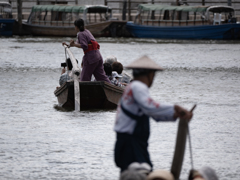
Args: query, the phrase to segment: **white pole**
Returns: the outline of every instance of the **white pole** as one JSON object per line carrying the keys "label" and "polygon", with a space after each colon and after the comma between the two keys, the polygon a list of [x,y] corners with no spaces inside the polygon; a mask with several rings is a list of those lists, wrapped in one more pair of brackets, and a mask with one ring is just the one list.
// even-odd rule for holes
{"label": "white pole", "polygon": [[79,77],[81,73],[81,69],[79,68],[76,60],[69,48],[65,45],[63,45],[65,48],[68,54],[70,59],[73,66],[72,71],[74,82],[74,91],[75,107],[75,111],[80,111],[80,92],[79,81]]}

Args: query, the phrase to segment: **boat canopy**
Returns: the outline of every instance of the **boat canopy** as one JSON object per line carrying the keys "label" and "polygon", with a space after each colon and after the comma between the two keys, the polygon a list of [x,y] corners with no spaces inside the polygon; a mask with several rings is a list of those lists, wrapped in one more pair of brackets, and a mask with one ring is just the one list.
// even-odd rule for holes
{"label": "boat canopy", "polygon": [[205,11],[209,12],[207,11],[215,13],[230,12],[234,12],[234,8],[230,6],[212,6],[208,7],[209,8]]}
{"label": "boat canopy", "polygon": [[208,6],[174,6],[158,4],[141,4],[138,6],[139,10],[146,11],[163,11],[167,10],[172,11],[176,11],[193,12],[204,12],[210,7]]}
{"label": "boat canopy", "polygon": [[8,18],[12,18],[12,8],[10,3],[6,2],[0,2],[0,18],[4,18],[2,17]]}
{"label": "boat canopy", "polygon": [[38,24],[43,22],[45,26],[49,21],[51,26],[53,21],[57,21],[57,22],[61,21],[63,26],[68,22],[68,25],[76,20],[80,18],[82,18],[86,24],[96,23],[97,22],[101,22],[109,20],[112,16],[112,10],[110,7],[102,5],[86,5],[82,6],[74,5],[67,5],[59,4],[55,5],[36,5],[32,7],[32,10],[27,22],[30,24],[33,23],[38,23]]}
{"label": "boat canopy", "polygon": [[32,7],[32,12],[36,12],[51,11],[63,12],[70,13],[82,13],[86,12],[91,13],[99,13],[110,12],[113,10],[110,7],[101,5],[87,5],[83,6],[69,5],[36,5]]}
{"label": "boat canopy", "polygon": [[0,6],[10,6],[11,8],[11,4],[7,2],[0,2]]}

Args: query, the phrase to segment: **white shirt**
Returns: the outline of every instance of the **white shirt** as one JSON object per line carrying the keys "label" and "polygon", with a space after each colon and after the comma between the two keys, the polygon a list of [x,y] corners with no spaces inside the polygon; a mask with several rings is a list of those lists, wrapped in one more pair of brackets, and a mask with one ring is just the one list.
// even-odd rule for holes
{"label": "white shirt", "polygon": [[115,125],[114,129],[116,132],[132,134],[135,128],[136,124],[136,120],[132,119],[123,112],[121,108],[121,103],[124,108],[133,114],[136,115],[140,116],[144,114],[151,117],[156,121],[173,121],[177,120],[173,118],[174,112],[174,105],[171,105],[161,104],[155,101],[151,98],[149,94],[149,90],[146,84],[143,83],[135,80],[126,87],[121,99],[120,103],[118,106]]}

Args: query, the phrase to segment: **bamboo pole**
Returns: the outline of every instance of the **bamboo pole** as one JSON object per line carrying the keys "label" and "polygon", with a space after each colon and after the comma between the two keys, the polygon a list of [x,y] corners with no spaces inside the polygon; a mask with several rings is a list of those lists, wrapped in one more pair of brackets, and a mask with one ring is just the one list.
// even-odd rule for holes
{"label": "bamboo pole", "polygon": [[22,0],[17,0],[17,6],[18,18],[18,22],[19,32],[22,32]]}
{"label": "bamboo pole", "polygon": [[132,1],[128,0],[128,21],[131,21],[131,2]]}
{"label": "bamboo pole", "polygon": [[73,66],[72,71],[74,82],[74,95],[75,107],[75,111],[80,111],[80,92],[79,81],[79,77],[81,73],[81,69],[79,68],[76,60],[72,53],[68,47],[69,46],[63,45],[66,50],[66,51],[68,54],[71,61],[72,65]]}
{"label": "bamboo pole", "polygon": [[184,156],[185,148],[187,133],[188,122],[184,119],[180,119],[179,121],[177,137],[176,145],[175,150],[174,156],[171,169],[171,173],[172,173],[175,179],[176,180],[178,180],[179,179],[182,166]]}
{"label": "bamboo pole", "polygon": [[[186,141],[186,139],[188,132],[188,121],[184,119],[180,119],[179,121],[177,137],[176,142],[174,155],[172,163],[171,172],[176,180],[178,180],[179,179],[182,167],[182,165],[184,157]],[[193,111],[196,106],[195,104],[194,106],[191,110],[191,112]]]}

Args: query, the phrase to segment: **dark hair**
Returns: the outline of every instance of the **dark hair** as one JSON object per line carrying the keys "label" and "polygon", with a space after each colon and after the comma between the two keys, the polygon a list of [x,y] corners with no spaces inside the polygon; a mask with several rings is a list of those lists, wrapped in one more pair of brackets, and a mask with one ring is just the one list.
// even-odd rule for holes
{"label": "dark hair", "polygon": [[112,68],[110,64],[108,63],[104,63],[103,66],[104,66],[104,70],[107,76],[111,76],[112,74]]}
{"label": "dark hair", "polygon": [[133,75],[133,77],[137,77],[149,74],[150,72],[154,72],[157,70],[149,69],[133,69],[132,73]]}
{"label": "dark hair", "polygon": [[122,74],[123,69],[123,65],[119,62],[114,62],[112,65],[112,71],[116,71],[118,74]]}
{"label": "dark hair", "polygon": [[[67,58],[66,62],[67,64],[68,69],[71,70],[72,70],[73,67],[71,62],[70,58]],[[78,62],[78,60],[76,59],[77,64]]]}
{"label": "dark hair", "polygon": [[78,19],[74,21],[74,25],[77,27],[78,27],[81,32],[85,30],[84,24],[84,20],[82,19]]}

